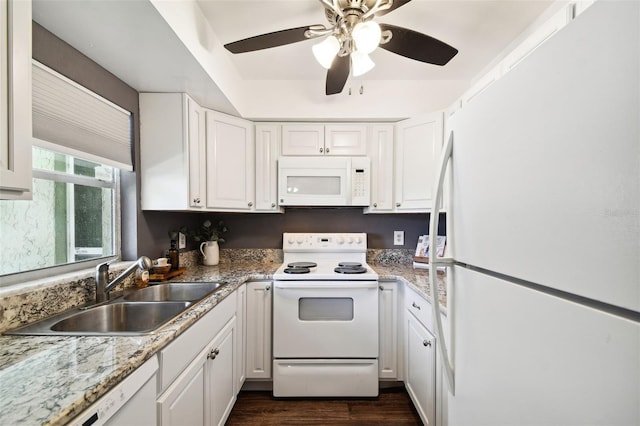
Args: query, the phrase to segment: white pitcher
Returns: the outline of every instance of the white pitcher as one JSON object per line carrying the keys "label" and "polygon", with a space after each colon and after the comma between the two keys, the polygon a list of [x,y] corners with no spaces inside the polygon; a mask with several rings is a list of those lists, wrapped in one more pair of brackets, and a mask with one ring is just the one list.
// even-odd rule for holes
{"label": "white pitcher", "polygon": [[203,264],[211,266],[218,265],[219,261],[219,248],[218,241],[206,241],[201,243],[200,250],[203,256]]}

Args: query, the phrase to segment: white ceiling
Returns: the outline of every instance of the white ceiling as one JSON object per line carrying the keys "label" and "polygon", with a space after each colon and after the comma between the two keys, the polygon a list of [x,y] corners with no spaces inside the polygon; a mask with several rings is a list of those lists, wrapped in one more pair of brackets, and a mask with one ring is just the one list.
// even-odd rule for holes
{"label": "white ceiling", "polygon": [[324,95],[325,70],[317,64],[311,52],[312,40],[260,51],[234,55],[221,48],[222,44],[264,33],[313,24],[326,24],[322,4],[317,0],[34,0],[34,20],[94,60],[139,91],[186,91],[207,107],[253,119],[396,119],[447,107],[460,96],[470,83],[539,17],[566,1],[540,0],[414,0],[377,21],[408,28],[437,38],[457,48],[460,52],[444,67],[417,62],[379,48],[371,56],[377,67],[363,77],[347,83],[347,87],[365,87],[365,96],[342,94],[329,97]]}
{"label": "white ceiling", "polygon": [[[457,48],[460,52],[450,63],[443,67],[414,61],[378,48],[371,56],[376,64],[375,68],[365,76],[364,80],[470,80],[524,30],[550,5],[551,1],[499,0],[490,1],[472,0],[414,0],[375,21],[408,28],[437,38]],[[196,0],[220,41],[224,44],[256,35],[285,29],[315,24],[328,24],[324,16],[323,7],[319,0]],[[319,40],[310,40],[266,50],[230,55],[242,78],[248,80],[312,80],[323,79],[327,72],[315,61],[310,48]]]}

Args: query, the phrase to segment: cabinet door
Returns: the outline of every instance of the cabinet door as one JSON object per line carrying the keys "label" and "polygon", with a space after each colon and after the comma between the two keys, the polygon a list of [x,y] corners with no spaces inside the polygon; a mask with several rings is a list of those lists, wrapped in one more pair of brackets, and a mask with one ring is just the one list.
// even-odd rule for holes
{"label": "cabinet door", "polygon": [[239,391],[243,384],[246,378],[246,354],[245,350],[246,340],[246,297],[247,285],[243,284],[236,291],[237,295],[236,306],[236,333],[235,356],[236,360],[235,364],[236,370],[235,375],[236,389]]}
{"label": "cabinet door", "polygon": [[[210,406],[210,416],[207,422],[210,425],[224,425],[225,422],[235,402],[238,390],[234,378],[234,367],[235,361],[234,346],[234,342],[237,337],[235,331],[235,318],[228,323],[212,342],[209,362],[207,364],[206,376],[207,380],[206,386],[208,391],[205,395],[205,399]],[[182,424],[190,424],[187,421]]]}
{"label": "cabinet door", "polygon": [[185,120],[187,124],[187,135],[189,150],[189,205],[196,208],[205,206],[206,186],[206,171],[205,130],[205,123],[204,110],[196,103],[192,99],[185,96],[187,100],[187,116]]}
{"label": "cabinet door", "polygon": [[207,178],[206,187],[206,198],[207,208],[214,209],[225,209],[250,211],[254,209],[255,187],[255,144],[253,126],[251,122],[211,111],[206,111],[206,172]]}
{"label": "cabinet door", "polygon": [[13,0],[0,0],[0,33],[0,199],[30,199],[32,182],[31,170],[32,128],[31,49],[32,31],[31,1]]}
{"label": "cabinet door", "polygon": [[434,336],[423,326],[418,321],[408,310],[405,314],[406,318],[406,359],[405,386],[424,424],[435,424],[436,382],[436,365],[435,346],[436,342]]}
{"label": "cabinet door", "polygon": [[272,326],[271,314],[272,312],[272,286],[271,282],[251,282],[247,284],[247,333],[246,346],[247,378],[252,378],[267,379],[271,378],[272,356],[271,346]]}
{"label": "cabinet door", "polygon": [[399,122],[396,127],[395,172],[395,210],[400,211],[407,211],[420,212],[430,210],[432,206],[434,176],[443,139],[443,124],[442,113],[435,113]]}
{"label": "cabinet door", "polygon": [[198,355],[163,394],[157,401],[159,416],[159,426],[186,425],[205,425],[207,420],[208,403],[204,396],[208,394],[206,387],[208,384],[206,380],[206,369],[211,348],[208,346],[198,354]]}
{"label": "cabinet door", "polygon": [[324,155],[324,144],[325,140],[324,129],[324,125],[318,124],[305,123],[303,124],[284,124],[282,127],[282,155],[289,156],[311,156]]}
{"label": "cabinet door", "polygon": [[393,129],[393,125],[372,125],[370,131],[370,135],[368,139],[368,155],[371,159],[371,204],[366,213],[385,212],[389,212],[393,210],[393,156],[394,152]]}
{"label": "cabinet door", "polygon": [[397,283],[393,282],[380,282],[379,303],[379,378],[384,379],[398,379],[398,359],[397,355],[398,341],[398,312]]}
{"label": "cabinet door", "polygon": [[256,211],[275,212],[279,211],[277,193],[277,162],[280,150],[281,138],[281,126],[273,124],[256,124]]}
{"label": "cabinet door", "polygon": [[325,155],[340,156],[353,156],[366,155],[367,149],[367,126],[360,124],[333,124],[325,126]]}

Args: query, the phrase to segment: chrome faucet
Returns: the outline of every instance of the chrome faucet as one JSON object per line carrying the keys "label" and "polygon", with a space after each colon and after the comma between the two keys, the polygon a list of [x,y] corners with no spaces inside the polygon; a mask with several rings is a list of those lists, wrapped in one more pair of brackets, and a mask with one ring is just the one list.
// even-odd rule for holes
{"label": "chrome faucet", "polygon": [[118,276],[110,283],[108,282],[109,278],[109,266],[112,261],[105,262],[97,265],[95,278],[96,282],[96,303],[104,302],[108,300],[108,293],[139,267],[140,270],[148,270],[153,266],[151,261],[147,256],[142,256],[134,263]]}

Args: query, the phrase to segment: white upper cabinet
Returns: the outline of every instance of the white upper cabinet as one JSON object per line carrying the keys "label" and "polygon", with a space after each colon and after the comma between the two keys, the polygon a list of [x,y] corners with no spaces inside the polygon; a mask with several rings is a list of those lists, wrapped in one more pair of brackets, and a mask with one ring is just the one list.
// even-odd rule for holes
{"label": "white upper cabinet", "polygon": [[206,111],[206,159],[207,181],[207,209],[217,209],[239,211],[250,211],[255,210],[255,143],[253,123],[249,121],[213,111]]}
{"label": "white upper cabinet", "polygon": [[320,124],[299,123],[297,124],[286,124],[282,125],[282,155],[293,156],[324,155],[324,125]]}
{"label": "white upper cabinet", "polygon": [[282,155],[289,156],[320,156],[324,155],[337,156],[359,156],[366,155],[367,147],[366,143],[367,129],[366,124],[344,124],[340,123],[334,124],[298,123],[282,124]]}
{"label": "white upper cabinet", "polygon": [[179,93],[139,93],[140,112],[141,188],[141,206],[143,210],[201,210],[205,205],[205,180],[204,111],[187,95]]}
{"label": "white upper cabinet", "polygon": [[280,154],[281,138],[281,126],[276,124],[266,123],[257,123],[255,127],[256,157],[256,207],[256,212],[282,212],[278,205],[277,188],[278,181],[277,178],[277,161]]}
{"label": "white upper cabinet", "polygon": [[367,154],[371,159],[371,205],[365,209],[365,213],[388,213],[393,211],[393,168],[394,146],[394,128],[393,124],[370,125],[369,133]]}
{"label": "white upper cabinet", "polygon": [[32,180],[31,170],[32,124],[31,67],[31,42],[32,38],[31,27],[32,20],[31,11],[31,0],[0,0],[0,72],[0,199],[30,199]]}
{"label": "white upper cabinet", "polygon": [[432,206],[433,187],[436,170],[443,139],[443,116],[442,111],[402,121],[396,124],[394,182],[395,180],[395,197],[394,206],[397,212],[422,212],[430,210]]}
{"label": "white upper cabinet", "polygon": [[364,124],[331,124],[325,126],[325,155],[342,156],[357,156],[366,155],[367,151],[367,126]]}

